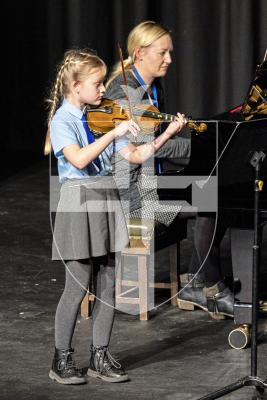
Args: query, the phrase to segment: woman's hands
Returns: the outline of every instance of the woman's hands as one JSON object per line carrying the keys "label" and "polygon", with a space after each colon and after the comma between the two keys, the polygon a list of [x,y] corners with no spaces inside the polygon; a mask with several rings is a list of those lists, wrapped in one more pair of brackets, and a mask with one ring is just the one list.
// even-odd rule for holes
{"label": "woman's hands", "polygon": [[184,115],[184,114],[177,113],[177,116],[174,121],[171,122],[165,131],[166,134],[170,137],[171,137],[175,134],[181,131],[184,126],[186,125],[187,121]]}
{"label": "woman's hands", "polygon": [[[145,161],[156,153],[173,135],[177,133],[186,125],[187,121],[183,114],[178,113],[174,121],[171,122],[166,130],[159,136],[152,141],[138,146],[135,146],[130,143],[119,151],[120,155],[132,163],[139,164]],[[115,136],[122,136],[129,131],[136,137],[140,129],[134,121],[131,120],[122,122],[119,126],[114,129]]]}
{"label": "woman's hands", "polygon": [[131,118],[130,120],[124,121],[114,128],[114,132],[116,137],[120,137],[124,135],[128,132],[131,132],[135,138],[136,137],[137,137],[139,130],[140,132],[140,128]]}
{"label": "woman's hands", "polygon": [[[140,133],[140,128],[131,118],[130,120],[124,121],[119,124],[114,130],[115,136],[118,137],[124,136],[127,132],[131,132],[135,138],[136,137],[137,137],[139,131]],[[185,118],[184,114],[177,113],[177,116],[174,121],[171,122],[165,132],[169,137],[171,137],[175,134],[182,130],[182,129],[186,124],[187,122]]]}

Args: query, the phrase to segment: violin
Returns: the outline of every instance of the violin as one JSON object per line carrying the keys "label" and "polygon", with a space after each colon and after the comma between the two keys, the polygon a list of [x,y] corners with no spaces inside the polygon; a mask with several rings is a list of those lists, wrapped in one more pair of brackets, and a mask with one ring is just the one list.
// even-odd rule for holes
{"label": "violin", "polygon": [[[116,124],[133,118],[140,128],[143,133],[148,134],[153,134],[162,122],[171,122],[177,117],[171,114],[161,113],[154,105],[144,104],[135,104],[131,106],[130,112],[128,103],[121,103],[108,99],[104,99],[98,107],[94,108],[87,108],[86,112],[87,116],[87,122],[89,127],[96,135],[109,132],[111,129],[115,128]],[[208,126],[204,123],[198,123],[190,119],[187,119],[186,126],[194,130],[198,133],[206,132]]]}

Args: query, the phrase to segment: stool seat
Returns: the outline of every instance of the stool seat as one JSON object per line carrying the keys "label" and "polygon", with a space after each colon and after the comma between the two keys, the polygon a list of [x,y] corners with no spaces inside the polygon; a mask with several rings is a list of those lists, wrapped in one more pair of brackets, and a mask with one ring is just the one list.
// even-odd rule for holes
{"label": "stool seat", "polygon": [[127,226],[130,240],[151,240],[152,237],[154,232],[155,224],[153,220],[149,219],[141,218],[143,219],[134,218],[132,218],[127,221]]}

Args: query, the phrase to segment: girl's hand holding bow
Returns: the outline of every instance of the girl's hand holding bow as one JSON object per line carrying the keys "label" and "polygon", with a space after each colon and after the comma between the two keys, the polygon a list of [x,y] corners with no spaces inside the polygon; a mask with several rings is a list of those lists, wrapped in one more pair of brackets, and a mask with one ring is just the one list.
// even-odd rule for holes
{"label": "girl's hand holding bow", "polygon": [[140,133],[140,128],[132,119],[121,122],[118,126],[117,125],[114,129],[115,136],[118,137],[124,136],[126,134],[130,132],[135,137],[137,137],[138,133],[139,131]]}

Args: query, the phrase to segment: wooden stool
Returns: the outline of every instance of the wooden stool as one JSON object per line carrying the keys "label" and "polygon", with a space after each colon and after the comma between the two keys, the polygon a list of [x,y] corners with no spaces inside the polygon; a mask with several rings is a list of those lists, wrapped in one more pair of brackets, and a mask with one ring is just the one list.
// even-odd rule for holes
{"label": "wooden stool", "polygon": [[[128,226],[130,241],[129,247],[124,248],[121,253],[121,261],[117,268],[116,279],[116,292],[115,299],[117,304],[125,303],[126,304],[139,304],[140,321],[148,320],[149,316],[148,309],[148,294],[149,288],[160,288],[170,290],[171,304],[177,306],[177,294],[179,286],[178,281],[178,274],[180,263],[180,241],[186,237],[186,232],[187,222],[183,221],[179,222],[178,229],[174,230],[173,234],[168,231],[158,236],[155,232],[154,220],[144,219],[132,219],[128,221]],[[149,259],[154,253],[168,246],[169,260],[169,282],[149,282],[148,269],[149,263]],[[123,279],[123,272],[124,262],[126,257],[137,257],[137,280],[129,280]],[[81,307],[81,315],[86,318],[90,315],[90,302],[94,300],[94,296],[87,294],[83,300]],[[138,290],[138,297],[130,297],[126,295],[134,290]],[[132,287],[130,289],[123,291],[123,287]]]}
{"label": "wooden stool", "polygon": [[[128,224],[130,243],[129,247],[124,248],[121,254],[121,262],[117,269],[116,280],[116,304],[124,303],[129,304],[139,304],[140,321],[148,320],[149,316],[148,307],[148,294],[149,288],[158,288],[170,290],[171,304],[177,306],[178,279],[180,242],[181,238],[184,237],[184,230],[181,231],[179,237],[174,240],[170,238],[165,244],[167,238],[163,236],[156,242],[154,221],[146,219],[139,220],[137,219],[131,219]],[[156,251],[158,251],[165,247],[168,247],[169,259],[169,282],[149,282],[149,257]],[[124,262],[126,257],[135,257],[137,260],[137,280],[129,280],[123,279],[123,270]],[[126,295],[133,291],[138,289],[138,296],[133,298]],[[132,289],[123,291],[123,287],[131,287]]]}

